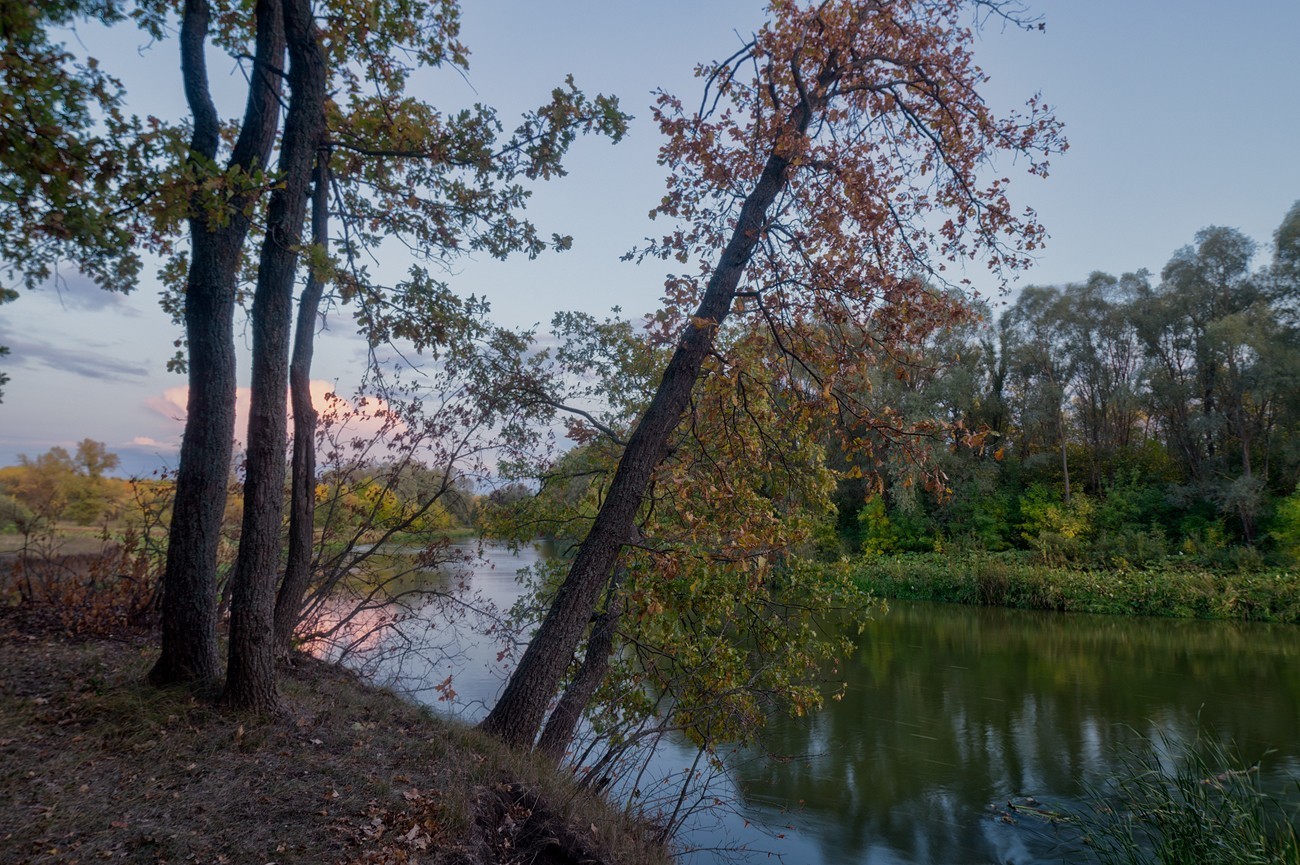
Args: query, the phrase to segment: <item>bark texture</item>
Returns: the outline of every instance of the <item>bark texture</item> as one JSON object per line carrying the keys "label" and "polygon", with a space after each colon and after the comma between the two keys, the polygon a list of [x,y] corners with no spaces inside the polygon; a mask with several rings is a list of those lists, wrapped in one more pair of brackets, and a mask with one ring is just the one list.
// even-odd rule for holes
{"label": "bark texture", "polygon": [[[636,517],[655,468],[667,454],[671,434],[683,417],[706,356],[712,348],[717,329],[730,312],[740,280],[760,238],[768,210],[786,182],[789,160],[774,146],[753,189],[744,201],[735,227],[712,274],[692,324],[685,328],[652,400],[628,442],[606,498],[544,620],[529,645],[496,705],[480,724],[484,731],[516,747],[532,748],[549,705],[616,564],[623,545],[634,536]],[[799,134],[806,132],[813,108],[805,101],[795,109],[790,127]]]}
{"label": "bark texture", "polygon": [[[161,654],[148,676],[154,684],[189,683],[204,686],[214,683],[220,674],[216,634],[217,557],[233,444],[236,387],[233,324],[237,272],[250,221],[251,193],[236,195],[221,213],[213,212],[198,191],[191,200],[191,263],[187,279],[184,318],[189,352],[187,418],[178,467],[166,566],[162,582],[162,621]],[[256,46],[244,120],[228,166],[249,173],[266,166],[278,126],[281,68],[285,45],[279,5],[275,0],[259,0],[255,8]],[[219,143],[219,118],[210,93],[204,56],[210,16],[207,0],[186,0],[182,14],[181,46],[184,89],[194,122],[189,165],[199,175],[215,162]]]}
{"label": "bark texture", "polygon": [[[312,561],[316,471],[315,438],[318,418],[311,399],[310,382],[315,330],[324,284],[314,269],[310,273],[299,303],[289,375],[293,420],[293,451],[291,465],[290,519],[286,568],[276,600],[274,625],[276,655],[286,657],[291,649],[294,631],[299,622],[303,598],[310,581]],[[313,185],[312,208],[312,226],[313,244],[323,252],[328,246],[328,154],[322,151],[318,156]]]}
{"label": "bark texture", "polygon": [[537,745],[539,751],[557,762],[563,759],[576,730],[583,711],[589,703],[608,672],[610,656],[614,650],[614,637],[625,606],[621,593],[622,569],[618,569],[610,583],[605,608],[593,624],[582,664],[549,717]]}
{"label": "bark texture", "polygon": [[314,158],[323,138],[326,68],[308,0],[283,0],[282,9],[290,59],[289,80],[291,92],[280,156],[280,183],[272,194],[253,305],[253,352],[250,414],[247,446],[244,514],[240,547],[233,578],[229,654],[225,700],[231,706],[259,711],[278,710],[273,639],[274,606],[280,555],[285,470],[284,447],[287,432],[286,399],[294,284]]}

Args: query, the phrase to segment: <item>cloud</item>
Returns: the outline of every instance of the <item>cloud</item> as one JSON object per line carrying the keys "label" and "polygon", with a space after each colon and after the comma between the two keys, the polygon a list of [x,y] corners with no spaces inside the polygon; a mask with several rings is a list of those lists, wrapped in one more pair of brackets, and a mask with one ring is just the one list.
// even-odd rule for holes
{"label": "cloud", "polygon": [[109,291],[99,287],[88,277],[78,272],[65,276],[56,276],[38,289],[27,294],[26,297],[37,298],[47,303],[57,304],[65,310],[88,311],[94,312],[111,311],[132,317],[139,316],[139,312],[122,293]]}
{"label": "cloud", "polygon": [[183,423],[187,414],[187,408],[188,386],[179,386],[166,389],[161,395],[152,396],[145,400],[146,407],[166,419]]}
{"label": "cloud", "polygon": [[[145,406],[155,414],[169,422],[175,431],[175,444],[158,443],[160,447],[178,448],[187,415],[188,387],[184,385],[170,388],[145,400]],[[350,436],[362,436],[373,435],[383,426],[382,415],[388,411],[388,405],[384,400],[371,397],[358,415],[350,417],[345,428]],[[327,408],[334,408],[341,414],[349,414],[357,409],[355,403],[336,395],[334,383],[322,380],[311,380],[310,385],[313,407],[323,414]],[[251,391],[241,386],[236,392],[235,440],[241,444],[245,439],[250,411]],[[152,437],[137,437],[137,444],[143,439],[156,442]],[[338,402],[332,405],[331,397]]]}
{"label": "cloud", "polygon": [[152,371],[150,366],[114,357],[105,350],[110,346],[82,341],[75,345],[60,345],[24,339],[7,328],[0,327],[0,344],[8,345],[12,353],[4,359],[7,366],[33,369],[46,368],[93,379],[113,381],[148,377]]}
{"label": "cloud", "polygon": [[162,442],[148,436],[135,436],[131,441],[129,446],[136,448],[154,449],[158,450],[171,451],[179,449],[179,443],[169,442]]}

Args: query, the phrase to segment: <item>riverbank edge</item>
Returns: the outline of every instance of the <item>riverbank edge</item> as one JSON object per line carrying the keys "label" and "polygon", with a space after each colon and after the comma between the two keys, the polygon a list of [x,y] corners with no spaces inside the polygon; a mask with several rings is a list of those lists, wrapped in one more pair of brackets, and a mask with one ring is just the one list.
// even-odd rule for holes
{"label": "riverbank edge", "polygon": [[301,656],[282,679],[284,713],[278,718],[257,717],[226,711],[181,689],[156,690],[142,681],[157,648],[146,638],[80,640],[27,624],[10,611],[0,616],[0,860],[29,863],[86,862],[106,858],[138,862],[421,863],[468,865],[514,861],[607,863],[611,865],[668,865],[670,852],[650,840],[653,828],[630,819],[598,796],[579,790],[565,772],[532,755],[514,753],[466,725],[448,721],[339,667]]}
{"label": "riverbank edge", "polygon": [[1034,610],[1300,624],[1300,571],[1277,569],[1248,572],[1214,571],[1180,562],[1149,569],[1107,569],[1054,566],[1028,561],[1015,554],[965,552],[953,554],[910,553],[891,556],[861,556],[846,565],[857,585],[879,597]]}

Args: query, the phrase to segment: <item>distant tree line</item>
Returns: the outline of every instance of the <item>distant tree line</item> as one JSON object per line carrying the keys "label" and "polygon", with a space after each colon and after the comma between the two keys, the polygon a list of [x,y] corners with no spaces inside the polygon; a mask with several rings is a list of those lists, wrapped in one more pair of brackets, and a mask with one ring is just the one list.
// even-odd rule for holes
{"label": "distant tree line", "polygon": [[1026,287],[998,316],[991,312],[944,329],[868,382],[872,397],[913,417],[931,416],[975,435],[976,447],[952,445],[935,454],[939,482],[925,488],[916,465],[905,459],[841,460],[848,477],[839,483],[837,537],[824,537],[823,553],[929,551],[954,545],[995,550],[1032,547],[1050,558],[1088,557],[1135,563],[1182,552],[1218,562],[1252,562],[1262,555],[1294,556],[1300,539],[1300,209],[1297,202],[1275,232],[1272,259],[1255,269],[1257,243],[1233,228],[1209,227],[1173,256],[1157,276],[1143,270],[1118,277],[1099,272],[1076,284]]}
{"label": "distant tree line", "polygon": [[77,445],[74,453],[57,446],[34,458],[24,455],[19,456],[17,465],[0,467],[0,530],[27,534],[52,527],[56,522],[64,521],[86,526],[117,518],[130,498],[131,491],[129,482],[107,475],[119,466],[119,457],[108,450],[103,443],[85,439]]}

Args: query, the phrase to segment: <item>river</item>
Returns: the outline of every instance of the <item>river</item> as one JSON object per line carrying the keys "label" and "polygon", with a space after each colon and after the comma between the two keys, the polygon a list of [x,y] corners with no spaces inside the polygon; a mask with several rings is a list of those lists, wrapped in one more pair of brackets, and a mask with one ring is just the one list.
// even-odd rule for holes
{"label": "river", "polygon": [[[686,860],[700,865],[729,858],[722,850],[746,849],[731,859],[756,860],[771,852],[795,865],[986,863],[1041,865],[1071,860],[1072,832],[1004,806],[1029,796],[1050,807],[1082,807],[1088,791],[1103,788],[1121,768],[1116,757],[1138,735],[1190,741],[1201,731],[1231,741],[1251,760],[1263,756],[1266,784],[1279,789],[1300,776],[1300,627],[1040,613],[892,601],[888,612],[874,614],[858,641],[856,655],[844,668],[848,691],[811,718],[773,718],[760,748],[729,753],[715,796],[734,800],[732,809],[691,822],[683,843],[700,849]],[[428,631],[443,649],[423,659],[379,668],[376,676],[400,687],[450,677],[456,695],[425,690],[416,697],[471,722],[482,716],[508,676],[509,660],[498,660],[499,644],[443,624]],[[537,560],[539,551],[489,548],[469,579],[472,588],[504,610],[519,596],[516,570]],[[662,772],[689,766],[695,753],[682,742],[665,742],[654,760]]]}

